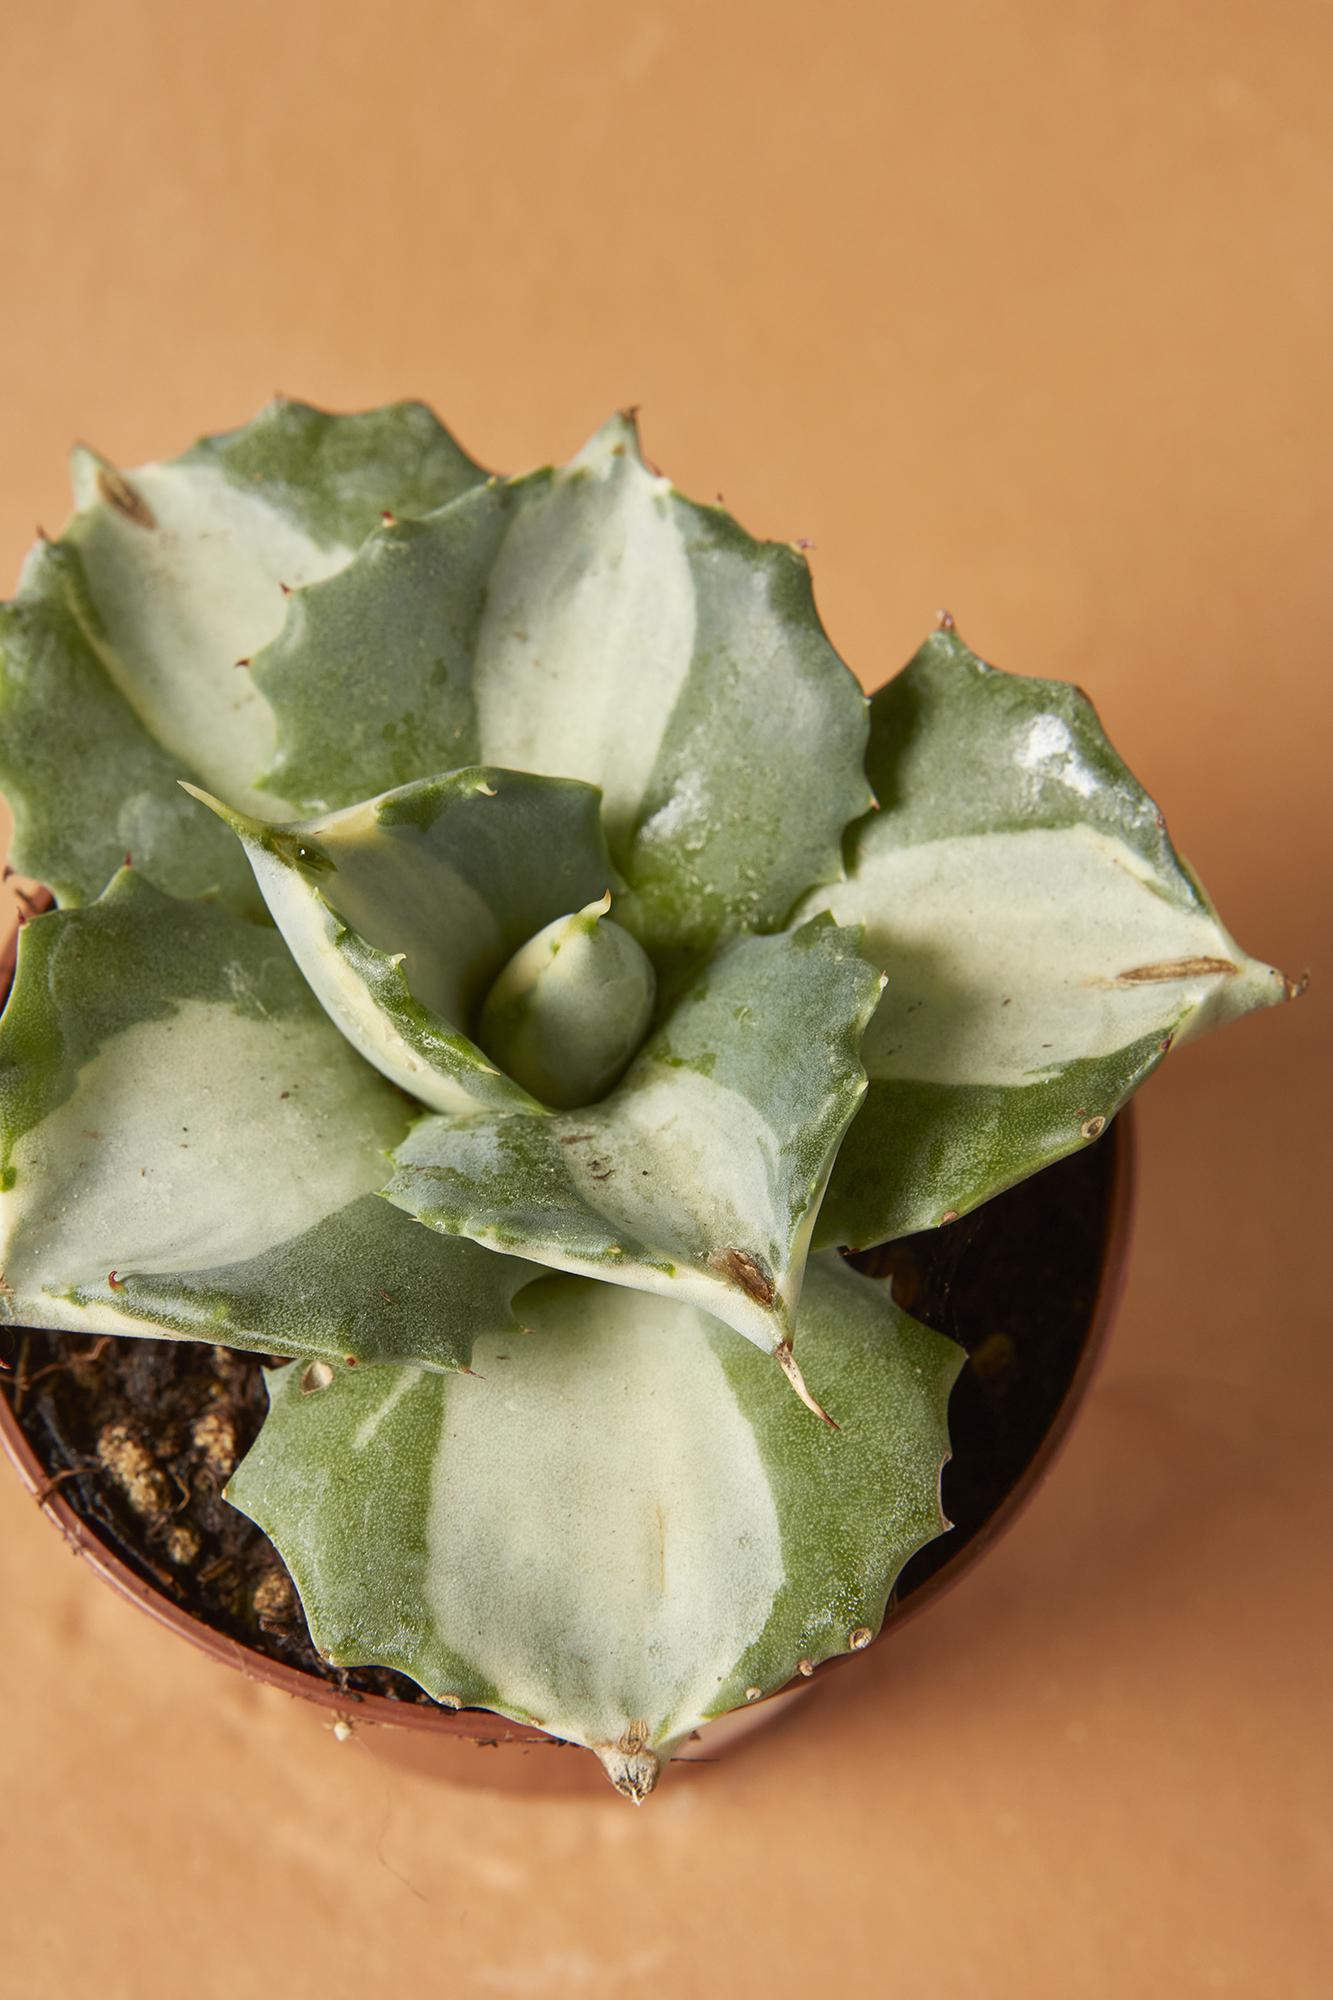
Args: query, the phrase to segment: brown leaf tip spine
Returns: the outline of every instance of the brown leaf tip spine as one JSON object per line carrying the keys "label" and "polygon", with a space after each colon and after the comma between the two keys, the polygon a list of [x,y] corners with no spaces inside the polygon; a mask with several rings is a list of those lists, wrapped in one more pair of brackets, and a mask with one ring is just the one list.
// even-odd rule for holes
{"label": "brown leaf tip spine", "polygon": [[774,1355],[802,1403],[831,1430],[839,1431],[841,1427],[820,1404],[807,1387],[802,1373],[787,1342],[782,1342],[774,1351]]}
{"label": "brown leaf tip spine", "polygon": [[119,473],[107,466],[100,466],[97,472],[96,482],[100,495],[107,504],[136,526],[149,530],[155,529],[157,525],[156,517],[144,497]]}
{"label": "brown leaf tip spine", "polygon": [[849,1649],[856,1651],[863,1650],[872,1642],[873,1634],[869,1627],[859,1626],[851,1631],[848,1640]]}
{"label": "brown leaf tip spine", "polygon": [[646,1745],[647,1725],[640,1719],[629,1724],[618,1742],[592,1746],[616,1791],[636,1805],[641,1805],[654,1788],[660,1775],[660,1762],[655,1752]]}

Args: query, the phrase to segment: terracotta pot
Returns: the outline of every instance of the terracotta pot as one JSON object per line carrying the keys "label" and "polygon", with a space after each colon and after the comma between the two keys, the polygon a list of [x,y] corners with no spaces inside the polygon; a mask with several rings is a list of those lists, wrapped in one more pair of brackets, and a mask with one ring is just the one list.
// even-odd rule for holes
{"label": "terracotta pot", "polygon": [[[544,1732],[478,1711],[452,1711],[346,1690],[256,1652],[193,1618],[133,1569],[85,1522],[51,1482],[23,1432],[7,1397],[0,1395],[0,1442],[45,1514],[80,1555],[124,1597],[218,1661],[272,1687],[315,1704],[339,1719],[390,1727],[369,1732],[366,1740],[378,1739],[392,1761],[460,1775],[457,1763],[431,1754],[461,1744],[553,1746]],[[1131,1115],[1125,1112],[1110,1129],[1098,1148],[1109,1155],[1109,1171],[1098,1199],[1103,1202],[1099,1269],[1084,1333],[1062,1394],[1034,1449],[998,1503],[952,1547],[953,1539],[933,1545],[924,1572],[920,1555],[909,1564],[876,1648],[976,1564],[1045,1478],[1093,1376],[1117,1306],[1125,1275],[1133,1205],[1134,1145]],[[678,1756],[709,1759],[826,1683],[832,1669],[862,1655],[849,1655],[825,1663],[811,1680],[798,1682],[749,1708],[718,1720]]]}

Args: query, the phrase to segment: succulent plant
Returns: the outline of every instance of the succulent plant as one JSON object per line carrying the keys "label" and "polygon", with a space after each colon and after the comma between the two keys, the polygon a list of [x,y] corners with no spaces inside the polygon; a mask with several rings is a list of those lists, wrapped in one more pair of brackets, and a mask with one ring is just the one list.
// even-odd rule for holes
{"label": "succulent plant", "polygon": [[283,400],[248,427],[127,475],[80,450],[69,529],[36,549],[0,622],[0,781],[14,809],[16,863],[54,889],[59,907],[27,925],[0,1037],[4,1319],[17,1325],[200,1339],[296,1360],[270,1374],[270,1416],[228,1492],[278,1545],[328,1658],[401,1668],[441,1703],[485,1706],[595,1749],[620,1790],[638,1799],[690,1731],[872,1637],[904,1560],[945,1527],[938,1495],[958,1348],[912,1320],[839,1253],[942,1223],[1096,1137],[1175,1041],[1285,996],[1286,982],[1239,951],[1078,691],[987,667],[946,622],[868,704],[819,626],[804,557],[684,498],[643,460],[632,418],[616,416],[565,469],[488,477],[418,404],[338,418]]}

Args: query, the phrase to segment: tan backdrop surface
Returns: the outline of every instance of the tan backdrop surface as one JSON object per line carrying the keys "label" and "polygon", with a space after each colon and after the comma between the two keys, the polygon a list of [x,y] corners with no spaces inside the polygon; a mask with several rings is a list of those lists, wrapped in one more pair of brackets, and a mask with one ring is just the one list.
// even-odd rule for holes
{"label": "tan backdrop surface", "polygon": [[12,575],[37,523],[64,518],[63,451],[77,434],[129,465],[247,416],[276,388],[342,408],[412,392],[432,400],[478,456],[507,469],[566,454],[617,404],[642,403],[648,448],[689,491],[725,499],[756,532],[811,539],[825,620],[868,686],[900,665],[943,604],[999,664],[1080,680],[1251,950],[1326,977],[1303,1004],[1173,1058],[1144,1103],[1142,1199],[1132,1279],[1112,1355],[1068,1452],[1036,1504],[981,1574],[748,1753],[672,1777],[643,1813],[523,1755],[471,1751],[449,1779],[421,1776],[194,1656],[119,1603],[63,1549],[12,1478],[0,1478],[0,1993],[77,2000],[344,1996],[880,1993],[902,1997],[1327,1994],[1333,1933],[1330,1724],[1329,1038],[1330,422],[1333,417],[1333,10],[1316,0],[936,0],[936,4],[397,0],[393,7],[9,0],[0,30],[1,563]]}

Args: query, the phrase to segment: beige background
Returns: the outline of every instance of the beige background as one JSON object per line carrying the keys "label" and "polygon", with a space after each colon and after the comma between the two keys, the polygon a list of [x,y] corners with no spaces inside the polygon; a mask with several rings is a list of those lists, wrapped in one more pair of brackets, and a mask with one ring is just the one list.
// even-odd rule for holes
{"label": "beige background", "polygon": [[[484,459],[507,470],[569,452],[618,403],[641,402],[648,448],[689,491],[725,499],[756,532],[811,537],[826,622],[869,686],[902,663],[942,602],[998,663],[1083,682],[1247,945],[1293,969],[1329,958],[1329,602],[1333,12],[1317,0],[935,0],[935,4],[396,0],[393,7],[9,0],[0,30],[1,563],[12,574],[36,524],[64,518],[63,451],[77,433],[129,464],[249,415],[276,388],[339,407],[421,393]],[[0,1478],[0,1994],[107,2000],[192,1996],[849,1994],[1051,1996],[1324,1994],[1333,1933],[1330,1717],[1329,1003],[1326,990],[1174,1059],[1146,1096],[1141,1216],[1131,1285],[1111,1360],[1056,1476],[984,1572],[747,1753],[673,1777],[641,1814],[571,1778],[562,1753],[469,1752],[449,1777],[422,1775],[196,1658],[121,1605],[65,1552],[11,1479]]]}

